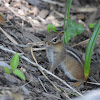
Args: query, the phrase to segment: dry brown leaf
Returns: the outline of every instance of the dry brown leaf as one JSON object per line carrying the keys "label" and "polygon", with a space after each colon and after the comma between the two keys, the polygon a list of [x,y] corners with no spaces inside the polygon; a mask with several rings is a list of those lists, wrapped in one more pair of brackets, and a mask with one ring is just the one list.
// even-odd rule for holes
{"label": "dry brown leaf", "polygon": [[5,21],[2,14],[0,12],[0,24],[3,24],[4,26],[5,22]]}

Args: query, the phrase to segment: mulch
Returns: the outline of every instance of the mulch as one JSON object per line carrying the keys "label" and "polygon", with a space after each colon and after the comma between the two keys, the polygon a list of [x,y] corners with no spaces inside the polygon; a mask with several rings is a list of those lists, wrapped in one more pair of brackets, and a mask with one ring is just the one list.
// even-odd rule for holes
{"label": "mulch", "polygon": [[[2,14],[6,23],[5,25],[0,25],[0,98],[6,100],[19,100],[65,100],[69,98],[73,98],[75,97],[91,91],[92,90],[99,88],[100,86],[92,83],[99,83],[100,81],[99,75],[100,51],[100,40],[97,41],[95,47],[92,58],[91,67],[90,77],[88,81],[91,82],[87,84],[87,89],[86,91],[85,83],[76,88],[71,85],[73,82],[66,77],[59,69],[56,69],[54,74],[61,79],[64,80],[64,82],[61,81],[51,74],[48,74],[49,67],[49,63],[47,58],[46,55],[44,42],[46,38],[49,33],[47,32],[47,26],[48,24],[52,24],[57,27],[57,29],[59,32],[63,30],[63,24],[65,8],[66,4],[66,0],[52,0],[54,1],[48,0],[0,0],[0,14]],[[83,25],[85,27],[85,31],[82,34],[75,37],[70,40],[69,45],[72,46],[79,51],[80,55],[81,55],[83,60],[85,59],[85,52],[87,44],[87,42],[83,43],[83,41],[89,39],[93,31],[93,29],[91,29],[87,26],[91,23],[97,23],[100,18],[100,6],[99,8],[100,1],[98,0],[80,0],[73,0],[70,12],[70,18],[76,22]],[[9,67],[11,59],[15,52],[19,53],[20,57],[18,69],[22,70],[25,75],[26,79],[25,81],[24,81],[12,73],[10,75],[6,74],[4,70],[4,66],[5,66]],[[31,49],[30,50],[31,46],[33,48],[33,52],[36,59],[38,63],[38,65],[37,65],[32,56]],[[40,69],[39,70],[39,66],[40,64],[40,67],[46,69],[44,70],[47,70],[42,73]],[[66,81],[73,89],[69,88],[66,84],[63,83]],[[72,90],[74,89],[79,92],[78,93]],[[52,31],[50,34],[52,35],[53,33]],[[46,77],[47,75],[48,79]],[[82,43],[80,44],[77,43]],[[45,75],[42,74],[44,73]],[[54,87],[56,86],[57,88]]]}

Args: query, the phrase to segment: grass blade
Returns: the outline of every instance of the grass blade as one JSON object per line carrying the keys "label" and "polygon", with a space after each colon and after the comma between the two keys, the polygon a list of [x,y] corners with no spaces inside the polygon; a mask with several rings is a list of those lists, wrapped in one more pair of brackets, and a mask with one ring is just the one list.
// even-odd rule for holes
{"label": "grass blade", "polygon": [[85,77],[86,81],[89,75],[89,72],[91,60],[93,50],[98,36],[100,32],[100,21],[99,21],[91,37],[87,46],[85,55],[85,59],[84,72]]}

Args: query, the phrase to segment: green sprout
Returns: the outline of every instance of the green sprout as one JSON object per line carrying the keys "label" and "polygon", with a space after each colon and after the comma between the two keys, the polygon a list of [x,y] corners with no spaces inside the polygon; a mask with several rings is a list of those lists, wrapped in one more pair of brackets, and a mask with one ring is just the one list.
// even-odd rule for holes
{"label": "green sprout", "polygon": [[[17,52],[15,55],[14,53],[14,57],[13,55],[10,65],[12,72],[19,77],[24,80],[26,80],[25,76],[24,76],[23,72],[22,72],[18,69],[17,68],[19,64],[19,56]],[[8,67],[4,67],[5,72],[8,74],[10,74],[10,69]]]}
{"label": "green sprout", "polygon": [[47,30],[49,33],[51,29],[53,32],[58,32],[56,30],[57,28],[52,24],[48,24],[47,26]]}

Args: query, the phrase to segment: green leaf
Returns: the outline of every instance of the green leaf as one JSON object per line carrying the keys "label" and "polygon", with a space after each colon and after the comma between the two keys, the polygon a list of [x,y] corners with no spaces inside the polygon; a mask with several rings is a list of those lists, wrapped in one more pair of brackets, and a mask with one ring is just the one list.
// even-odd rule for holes
{"label": "green leaf", "polygon": [[8,74],[10,74],[10,69],[8,67],[4,67],[5,72]]}
{"label": "green leaf", "polygon": [[95,29],[90,39],[86,49],[85,58],[84,72],[84,74],[87,81],[88,75],[89,77],[89,72],[91,60],[93,50],[98,36],[100,32],[100,22],[99,20],[98,24],[97,24]]}
{"label": "green leaf", "polygon": [[19,63],[19,55],[16,53],[13,57],[10,64],[11,68],[11,70],[13,70],[17,68]]}
{"label": "green leaf", "polygon": [[89,28],[95,28],[93,27],[97,24],[95,23],[90,23],[89,26]]}
{"label": "green leaf", "polygon": [[26,80],[25,76],[24,75],[20,70],[16,69],[12,72],[19,77],[24,80]]}
{"label": "green leaf", "polygon": [[50,32],[50,29],[55,32],[58,32],[56,30],[57,28],[52,24],[48,24],[47,27],[47,31]]}
{"label": "green leaf", "polygon": [[[84,27],[82,25],[78,24],[75,22],[71,20],[69,20],[68,29],[68,41],[73,37],[78,35],[82,33],[84,31]],[[65,34],[66,34],[66,33],[65,32]]]}

